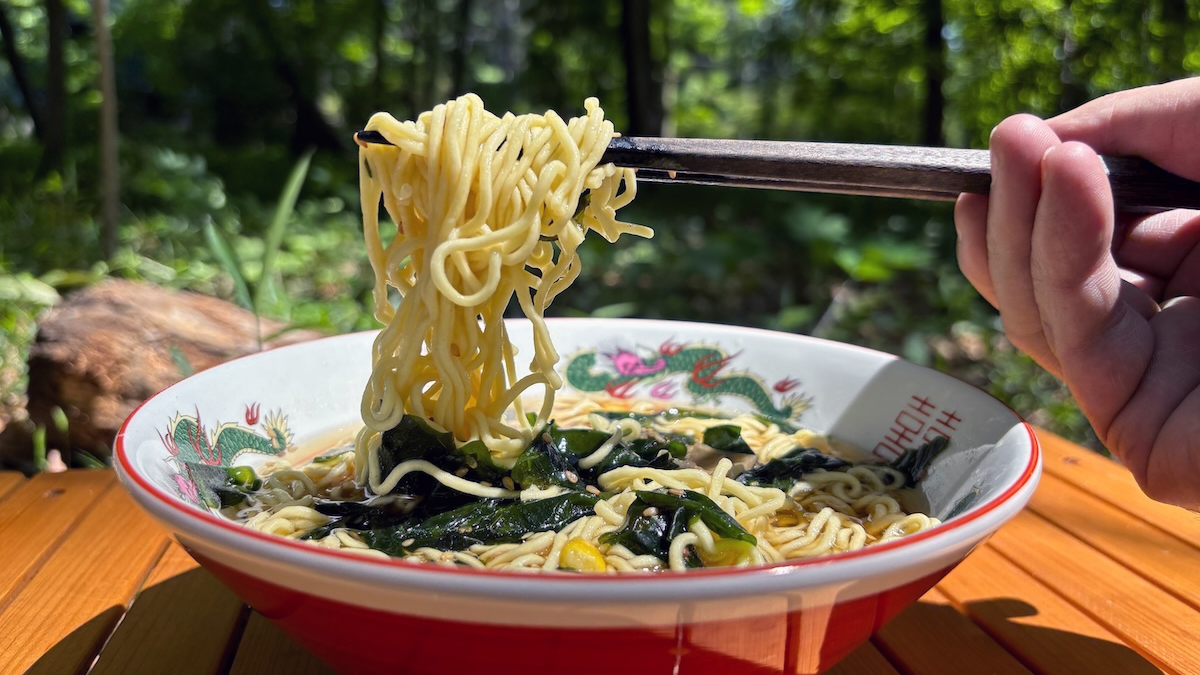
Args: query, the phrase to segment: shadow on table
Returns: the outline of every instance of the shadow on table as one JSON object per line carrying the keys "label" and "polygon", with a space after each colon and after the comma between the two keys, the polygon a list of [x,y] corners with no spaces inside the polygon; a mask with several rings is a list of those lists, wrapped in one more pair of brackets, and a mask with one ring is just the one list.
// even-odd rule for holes
{"label": "shadow on table", "polygon": [[[1163,671],[1127,645],[1100,637],[1035,625],[1020,619],[1039,615],[1036,607],[1022,600],[1013,598],[998,598],[964,603],[962,611],[945,604],[921,601],[908,608],[872,640],[899,666],[909,660],[924,660],[934,653],[939,661],[940,672],[953,672],[953,663],[963,667],[978,666],[981,661],[1004,659],[1004,652],[1034,672],[1051,672],[1060,675],[1104,673],[1108,675],[1162,675]],[[956,644],[947,644],[945,638],[949,634],[963,636]]]}
{"label": "shadow on table", "polygon": [[60,640],[25,671],[23,675],[61,675],[65,673],[85,672],[97,653],[100,651],[109,635],[118,624],[123,613],[123,607],[112,606],[97,614]]}
{"label": "shadow on table", "polygon": [[331,671],[270,623],[244,605],[241,600],[203,569],[193,567],[143,589],[127,612],[120,606],[111,606],[68,633],[26,670],[23,675],[58,675],[88,672],[92,675],[131,675],[167,673],[174,675],[211,675],[216,672],[237,675],[284,672],[294,675],[330,675]]}
{"label": "shadow on table", "polygon": [[[220,672],[241,675],[268,672],[286,672],[296,675],[327,675],[330,671],[269,621],[246,607],[205,571],[194,568],[145,589],[122,621],[122,607],[109,607],[64,637],[25,671],[25,675],[55,675],[86,672],[101,648],[105,652],[94,671],[139,673],[170,672],[174,675]],[[964,608],[971,619],[949,605],[920,601],[907,609],[871,641],[881,647],[888,659],[869,643],[829,671],[830,675],[888,671],[887,661],[900,666],[908,655],[945,657],[956,650],[945,643],[945,634],[963,634],[965,622],[983,643],[994,641],[993,648],[1014,655],[1039,673],[1050,667],[1056,673],[1103,673],[1115,675],[1160,675],[1162,671],[1128,646],[1100,638],[1023,623],[1020,618],[1038,615],[1037,608],[1019,599],[1005,598],[965,603]],[[963,644],[958,655],[964,666],[976,665],[987,656]],[[895,638],[903,642],[903,654],[885,646]],[[197,635],[208,635],[210,640],[196,640]]]}

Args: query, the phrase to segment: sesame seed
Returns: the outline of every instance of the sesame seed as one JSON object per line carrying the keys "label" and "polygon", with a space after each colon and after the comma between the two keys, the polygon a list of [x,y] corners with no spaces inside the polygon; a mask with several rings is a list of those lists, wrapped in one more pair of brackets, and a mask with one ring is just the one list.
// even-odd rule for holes
{"label": "sesame seed", "polygon": [[451,343],[449,349],[451,355],[457,358],[461,356],[460,349],[456,343]]}
{"label": "sesame seed", "polygon": [[566,471],[565,476],[572,484],[577,483],[579,479],[578,475],[572,471]]}
{"label": "sesame seed", "polygon": [[469,467],[462,467],[456,471],[455,475],[461,478],[465,476],[469,471]]}
{"label": "sesame seed", "polygon": [[415,538],[408,538],[401,542],[402,547],[408,548],[412,546],[415,542]]}
{"label": "sesame seed", "polygon": [[465,462],[469,468],[477,468],[478,462],[475,457],[471,456],[466,456]]}
{"label": "sesame seed", "polygon": [[510,476],[504,476],[502,479],[502,483],[505,488],[509,490],[515,490],[515,484],[513,480]]}
{"label": "sesame seed", "polygon": [[684,496],[684,490],[676,488],[671,488],[667,490],[668,494],[675,496]]}
{"label": "sesame seed", "polygon": [[595,486],[591,485],[586,485],[586,491],[592,494],[596,495],[600,495],[601,491]]}
{"label": "sesame seed", "polygon": [[547,443],[552,443],[553,441],[553,437],[547,432],[546,432],[542,434],[542,440]]}
{"label": "sesame seed", "polygon": [[647,508],[641,513],[645,517],[653,517],[658,515],[658,509],[652,506]]}
{"label": "sesame seed", "polygon": [[491,483],[487,481],[480,481],[479,484],[480,486],[489,488],[492,487],[492,483]]}

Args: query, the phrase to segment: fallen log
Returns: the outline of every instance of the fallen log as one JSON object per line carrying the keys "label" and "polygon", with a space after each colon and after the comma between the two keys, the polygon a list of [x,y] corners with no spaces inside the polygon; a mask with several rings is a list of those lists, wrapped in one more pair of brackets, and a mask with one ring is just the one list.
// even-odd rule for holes
{"label": "fallen log", "polygon": [[[29,377],[27,409],[32,423],[47,429],[47,446],[68,450],[83,450],[103,460],[111,455],[111,444],[120,425],[137,405],[160,390],[190,374],[250,353],[323,336],[312,330],[285,331],[285,323],[260,317],[226,301],[192,292],[170,290],[148,284],[122,280],[108,280],[71,295],[41,321],[28,360]],[[62,434],[54,422],[54,408],[60,408],[66,416],[66,434]]]}

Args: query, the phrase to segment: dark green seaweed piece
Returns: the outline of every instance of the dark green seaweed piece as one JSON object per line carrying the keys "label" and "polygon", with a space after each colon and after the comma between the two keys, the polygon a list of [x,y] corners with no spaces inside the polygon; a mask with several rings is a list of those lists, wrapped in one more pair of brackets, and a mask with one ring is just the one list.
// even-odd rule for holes
{"label": "dark green seaweed piece", "polygon": [[372,547],[394,556],[404,556],[419,548],[428,546],[446,550],[460,550],[478,544],[517,543],[525,533],[559,530],[580,517],[594,513],[594,506],[600,497],[584,492],[569,492],[558,496],[531,502],[490,499],[480,500],[417,522],[406,522],[394,526],[362,532],[363,539]]}
{"label": "dark green seaweed piece", "polygon": [[753,452],[741,436],[741,428],[736,425],[729,424],[710,427],[704,431],[702,442],[718,451],[745,454],[749,454]]}
{"label": "dark green seaweed piece", "polygon": [[943,436],[938,436],[916,448],[909,448],[890,463],[891,467],[903,473],[906,478],[905,487],[914,487],[921,479],[932,460],[948,446],[949,440]]}
{"label": "dark green seaweed piece", "polygon": [[216,466],[188,461],[185,465],[188,473],[197,488],[197,492],[202,504],[211,508],[221,508],[239,505],[245,501],[249,493],[259,489],[263,484],[252,468],[243,466],[231,467]]}
{"label": "dark green seaweed piece", "polygon": [[[488,450],[481,441],[472,441],[457,449],[452,435],[435,431],[421,418],[406,414],[395,427],[382,434],[379,456],[381,475],[386,476],[397,466],[404,462],[417,459],[428,461],[437,467],[450,473],[461,474],[466,480],[498,483],[508,472],[495,465]],[[423,472],[411,472],[403,477],[393,489],[391,493],[434,497],[433,502],[442,499],[445,508],[453,508],[473,498],[455,497],[463,494],[447,488]]]}
{"label": "dark green seaweed piece", "polygon": [[678,460],[686,456],[687,446],[683,441],[675,438],[662,439],[642,437],[625,442],[621,442],[593,468],[589,476],[597,476],[620,466],[645,467],[670,470],[678,468]]}
{"label": "dark green seaweed piece", "polygon": [[786,490],[803,478],[804,474],[819,470],[836,470],[850,466],[850,462],[825,454],[814,448],[797,447],[788,454],[752,468],[737,476],[736,480],[746,485],[772,487]]}
{"label": "dark green seaweed piece", "polygon": [[558,486],[574,489],[584,489],[584,484],[580,481],[577,464],[578,456],[570,448],[566,441],[557,443],[549,431],[534,439],[518,458],[510,474],[513,481],[522,488]]}
{"label": "dark green seaweed piece", "polygon": [[[756,538],[706,496],[698,492],[686,490],[679,494],[663,491],[636,491],[637,496],[628,509],[626,521],[618,530],[602,535],[599,541],[604,544],[621,544],[637,555],[653,555],[664,561],[668,559],[671,541],[688,529],[688,524],[699,518],[713,533],[724,539],[735,539],[755,546]],[[689,548],[685,561],[687,567],[701,567],[703,563],[695,551]]]}
{"label": "dark green seaweed piece", "polygon": [[[664,561],[668,560],[671,541],[677,536],[687,530],[687,526],[693,516],[688,510],[681,509],[669,510],[650,510],[650,505],[639,497],[631,502],[625,523],[617,530],[601,535],[599,543],[613,545],[620,544],[636,555],[652,555]],[[693,549],[689,548],[684,563],[690,568],[702,567],[702,562]]]}

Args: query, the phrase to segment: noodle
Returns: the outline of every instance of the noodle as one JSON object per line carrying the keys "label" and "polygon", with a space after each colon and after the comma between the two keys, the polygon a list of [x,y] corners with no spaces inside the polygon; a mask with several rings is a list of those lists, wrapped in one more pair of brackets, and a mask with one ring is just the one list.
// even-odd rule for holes
{"label": "noodle", "polygon": [[[296,468],[282,458],[261,465],[262,484],[234,486],[245,498],[223,512],[254,529],[364,555],[391,555],[415,562],[497,569],[618,573],[752,565],[852,551],[935,527],[938,519],[902,508],[915,469],[844,462],[851,449],[808,429],[790,430],[758,417],[658,410],[650,401],[624,401],[617,412],[592,399],[555,397],[562,381],[543,313],[579,274],[578,247],[589,230],[613,241],[623,234],[651,237],[649,229],[617,221],[615,213],[635,196],[633,171],[598,163],[614,133],[595,99],[585,101],[586,115],[565,121],[554,113],[496,117],[469,94],[404,123],[380,112],[366,124],[394,145],[363,145],[360,155],[365,242],[375,278],[375,317],[385,324],[373,345],[372,371],[362,397],[363,428],[352,447]],[[516,354],[502,319],[513,296],[533,327],[530,374],[517,378]],[[386,236],[378,222],[381,201],[395,229]]]}
{"label": "noodle", "polygon": [[[632,171],[598,163],[614,133],[595,98],[585,101],[586,116],[564,121],[556,113],[498,117],[486,111],[478,96],[466,95],[423,114],[416,122],[399,122],[383,112],[372,117],[365,129],[381,132],[395,146],[365,145],[360,152],[362,205],[368,254],[375,276],[375,316],[386,325],[374,345],[372,375],[364,393],[362,410],[365,427],[357,443],[359,468],[375,492],[387,492],[398,477],[379,476],[376,460],[365,461],[378,450],[377,435],[394,427],[406,413],[424,417],[462,442],[479,438],[499,459],[514,459],[548,420],[561,379],[554,367],[558,360],[543,319],[544,310],[579,274],[577,248],[588,231],[597,231],[611,242],[626,233],[650,237],[650,229],[617,221],[615,211],[632,200],[636,192]],[[530,375],[515,378],[514,350],[504,329],[503,314],[514,295],[534,329]],[[534,421],[528,421],[521,406],[524,393],[538,385],[546,390]],[[377,215],[381,199],[396,228],[393,240],[384,246]],[[402,296],[395,310],[388,302],[389,286]],[[510,406],[516,411],[512,424],[504,421]],[[587,189],[590,199],[580,208],[580,197]]]}

